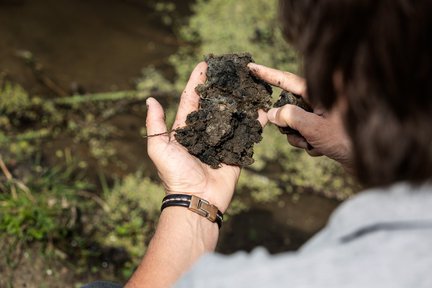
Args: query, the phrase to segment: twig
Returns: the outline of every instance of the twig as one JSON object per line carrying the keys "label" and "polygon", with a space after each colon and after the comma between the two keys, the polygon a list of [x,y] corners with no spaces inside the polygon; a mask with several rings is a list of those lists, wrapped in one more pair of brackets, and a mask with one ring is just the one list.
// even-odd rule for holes
{"label": "twig", "polygon": [[0,133],[0,144],[15,141],[28,140],[41,139],[50,136],[51,132],[46,128],[42,128],[42,129],[34,131],[24,132],[20,134],[16,135],[1,135]]}
{"label": "twig", "polygon": [[1,154],[0,156],[0,168],[8,181],[9,182],[12,184],[11,187],[11,192],[12,198],[16,200],[17,198],[17,193],[16,188],[13,182],[13,177],[12,175],[6,166],[3,160]]}
{"label": "twig", "polygon": [[13,183],[25,193],[30,200],[30,202],[31,200],[34,204],[35,200],[32,194],[31,195],[31,190],[21,181],[17,179],[13,179]]}
{"label": "twig", "polygon": [[16,187],[17,187],[26,193],[26,194],[31,201],[34,202],[34,198],[31,193],[30,189],[22,182],[19,180],[14,178],[5,164],[0,154],[0,168],[7,179],[10,184],[11,182],[11,192],[13,199],[17,199],[17,194]]}
{"label": "twig", "polygon": [[157,91],[151,92],[147,91],[123,90],[125,91],[105,92],[98,93],[79,95],[75,95],[67,97],[53,99],[52,102],[55,104],[62,104],[69,105],[85,103],[92,102],[115,101],[122,100],[130,100],[141,101],[151,96],[154,97],[163,97],[169,95],[169,92]]}
{"label": "twig", "polygon": [[142,136],[144,139],[158,136],[167,135],[171,133],[172,132],[176,131],[178,129],[173,129],[175,130],[168,131],[161,133],[154,134],[150,135],[144,135]]}
{"label": "twig", "polygon": [[96,195],[86,191],[82,190],[78,191],[77,190],[76,194],[83,197],[89,198],[93,200],[98,204],[100,205],[102,209],[106,212],[110,212],[110,209],[108,204],[102,199]]}
{"label": "twig", "polygon": [[45,86],[50,90],[54,92],[57,95],[63,97],[67,97],[69,94],[59,85],[46,75],[42,65],[36,61],[36,60],[33,54],[29,51],[17,51],[16,54],[18,57],[23,59],[28,66],[29,66],[35,77],[38,80]]}
{"label": "twig", "polygon": [[3,160],[1,154],[0,156],[0,168],[7,179],[10,181],[14,178],[13,177],[12,175],[6,166]]}
{"label": "twig", "polygon": [[135,91],[128,90],[126,91],[108,92],[91,94],[79,95],[75,95],[68,97],[61,98],[57,98],[52,100],[55,104],[60,104],[69,105],[85,103],[91,102],[108,101],[113,101],[125,99],[143,99],[147,97],[147,95],[144,95]]}

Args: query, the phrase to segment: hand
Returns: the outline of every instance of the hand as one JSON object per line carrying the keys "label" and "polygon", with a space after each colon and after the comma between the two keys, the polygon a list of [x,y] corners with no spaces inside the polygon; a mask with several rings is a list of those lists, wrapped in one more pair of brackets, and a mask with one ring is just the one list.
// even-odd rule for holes
{"label": "hand", "polygon": [[[172,135],[163,135],[148,138],[148,153],[157,168],[160,177],[168,194],[173,193],[177,193],[194,194],[208,201],[212,204],[216,205],[221,212],[225,212],[230,202],[238,179],[240,174],[240,168],[236,166],[231,166],[223,164],[221,168],[215,169],[203,163],[197,158],[188,153],[187,149],[177,142]],[[185,126],[186,116],[199,108],[199,96],[195,91],[195,87],[199,84],[203,84],[206,79],[206,74],[207,64],[204,62],[198,64],[192,73],[184,91],[182,93],[178,110],[172,130]],[[168,131],[164,119],[164,113],[160,104],[153,97],[147,100],[148,110],[146,123],[148,136]],[[258,119],[264,126],[268,118],[262,110]]]}
{"label": "hand", "polygon": [[[302,135],[287,135],[288,142],[292,145],[299,148],[305,149],[308,154],[312,156],[320,156],[324,155],[342,164],[346,170],[350,171],[352,168],[352,158],[351,143],[347,135],[343,126],[341,108],[337,107],[330,112],[314,107],[313,113],[308,112],[294,105],[286,105],[282,107],[268,110],[268,120],[278,126],[283,127],[288,126],[298,131]],[[248,66],[255,75],[270,84],[301,96],[307,101],[305,80],[297,75],[287,72],[281,71],[256,64],[250,63]]]}
{"label": "hand", "polygon": [[[186,210],[180,207],[174,207],[164,210],[161,214],[156,231],[141,263],[125,287],[172,287],[176,280],[182,275],[205,253],[215,249],[219,233],[217,226],[206,219],[195,213],[185,213]],[[240,167],[224,165],[218,169],[213,169],[188,153],[186,149],[176,141],[172,133],[148,137],[148,153],[156,167],[167,193],[181,193],[194,194],[214,204],[221,212],[225,212],[231,200],[240,172]],[[200,63],[193,71],[185,89],[182,94],[175,121],[173,125],[173,130],[184,126],[188,114],[199,108],[199,96],[195,91],[196,85],[205,83],[207,63]],[[164,119],[164,112],[160,104],[154,98],[148,98],[147,102],[148,108],[146,123],[148,136],[168,132]],[[260,110],[258,119],[263,126],[267,122],[267,114]]]}

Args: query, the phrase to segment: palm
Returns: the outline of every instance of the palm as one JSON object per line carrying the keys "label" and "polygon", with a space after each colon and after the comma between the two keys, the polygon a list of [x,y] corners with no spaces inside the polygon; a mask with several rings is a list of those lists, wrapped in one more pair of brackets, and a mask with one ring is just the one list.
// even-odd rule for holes
{"label": "palm", "polygon": [[[148,152],[150,157],[158,170],[159,175],[168,193],[177,193],[198,194],[203,198],[216,205],[221,211],[225,211],[230,201],[240,173],[240,168],[235,166],[222,165],[220,169],[213,169],[188,153],[186,149],[175,140],[173,136],[164,135],[148,138]],[[199,103],[199,96],[195,91],[196,86],[205,82],[206,78],[206,71],[207,67],[206,63],[200,63],[194,70],[186,87],[182,95],[173,128],[174,129],[184,126],[188,114],[198,109]],[[162,107],[153,99],[149,99],[148,103],[149,107],[147,118],[147,131],[149,135],[161,133],[167,131],[163,116],[164,115]]]}
{"label": "palm", "polygon": [[161,157],[157,157],[154,161],[160,176],[168,193],[186,193],[199,195],[200,197],[208,200],[218,206],[220,210],[226,210],[227,206],[232,196],[238,178],[240,173],[240,167],[224,165],[218,169],[214,169],[203,163],[198,159],[187,152],[187,150],[172,137],[163,145],[159,145],[157,153]]}

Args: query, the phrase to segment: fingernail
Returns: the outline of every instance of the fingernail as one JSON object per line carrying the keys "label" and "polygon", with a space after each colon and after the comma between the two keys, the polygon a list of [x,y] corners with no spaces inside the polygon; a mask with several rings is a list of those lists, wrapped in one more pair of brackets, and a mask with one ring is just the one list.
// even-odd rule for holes
{"label": "fingernail", "polygon": [[150,97],[146,99],[146,103],[147,109],[150,105],[151,100],[152,102],[151,97]]}
{"label": "fingernail", "polygon": [[310,144],[305,141],[301,141],[297,144],[301,147],[300,148],[304,149],[308,149],[308,147]]}
{"label": "fingernail", "polygon": [[247,64],[248,68],[252,71],[255,72],[259,71],[258,70],[259,65],[255,63],[254,63],[250,62],[252,63]]}

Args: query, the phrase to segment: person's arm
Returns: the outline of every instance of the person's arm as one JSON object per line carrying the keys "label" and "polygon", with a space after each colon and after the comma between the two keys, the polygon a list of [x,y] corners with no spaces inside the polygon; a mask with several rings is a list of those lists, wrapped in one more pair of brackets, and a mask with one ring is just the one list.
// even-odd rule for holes
{"label": "person's arm", "polygon": [[125,287],[170,287],[180,278],[183,273],[187,271],[198,258],[206,252],[213,251],[216,245],[219,233],[217,224],[211,222],[205,218],[182,207],[171,207],[164,210],[161,215],[156,232],[152,239],[144,258],[136,271]]}
{"label": "person's arm", "polygon": [[[162,212],[156,232],[140,265],[125,287],[170,287],[206,252],[213,251],[216,245],[219,231],[216,224],[182,207],[169,207]],[[227,209],[232,197],[240,172],[240,167],[225,165],[218,169],[213,169],[188,153],[186,149],[175,141],[172,132],[168,135],[162,135],[148,138],[148,153],[157,168],[161,179],[168,194],[176,193],[196,195],[208,201],[217,207],[223,212]],[[288,136],[288,141],[295,146],[305,148],[304,143],[312,144],[315,149],[307,151],[313,155],[325,155],[344,163],[344,157],[348,157],[348,145],[344,144],[346,138],[342,127],[334,123],[325,115],[320,115],[306,112],[291,105],[287,105],[281,108],[269,110],[268,116],[261,110],[258,119],[264,127],[267,119],[280,126],[290,126],[300,132],[306,138],[296,138],[292,135]],[[198,65],[193,72],[182,96],[173,129],[184,126],[188,113],[198,109],[199,97],[195,91],[197,85],[205,82],[207,65],[203,62]],[[304,96],[304,80],[295,75],[254,64],[249,67],[259,77],[271,84]],[[147,135],[159,134],[167,131],[164,119],[163,109],[155,99],[150,98],[146,101],[148,106],[147,121]],[[343,153],[337,154],[339,148]],[[339,147],[341,142],[343,146]]]}
{"label": "person's arm", "polygon": [[[343,107],[337,107],[330,112],[314,107],[313,113],[308,112],[294,105],[288,105],[282,107],[270,109],[267,114],[269,122],[281,127],[288,126],[298,131],[303,137],[293,134],[287,135],[288,142],[293,146],[304,149],[310,156],[320,156],[324,155],[342,164],[345,169],[350,172],[352,171],[352,160],[351,143],[342,123],[342,113]],[[248,65],[254,75],[255,75],[273,86],[277,86],[287,91],[300,95],[307,101],[306,84],[304,79],[294,74],[278,70],[253,63]]]}
{"label": "person's arm", "polygon": [[[171,287],[192,265],[203,254],[210,251],[214,251],[217,241],[219,232],[218,225],[199,215],[182,207],[168,207],[163,210],[155,233],[140,265],[128,282],[125,287]],[[236,166],[223,165],[218,169],[213,169],[188,153],[186,149],[175,140],[172,133],[168,135],[162,135],[148,138],[148,153],[155,165],[165,188],[167,194],[185,194],[194,195],[204,199],[214,205],[224,214],[231,200],[240,172],[240,168]],[[185,89],[182,94],[173,129],[176,129],[185,125],[186,118],[189,113],[198,109],[199,101],[199,96],[195,91],[196,86],[205,82],[207,65],[203,62],[195,68]],[[164,113],[160,104],[154,98],[148,98],[147,103],[148,108],[146,124],[148,135],[159,134],[168,131],[164,119]],[[261,110],[258,119],[264,127],[268,116]]]}

